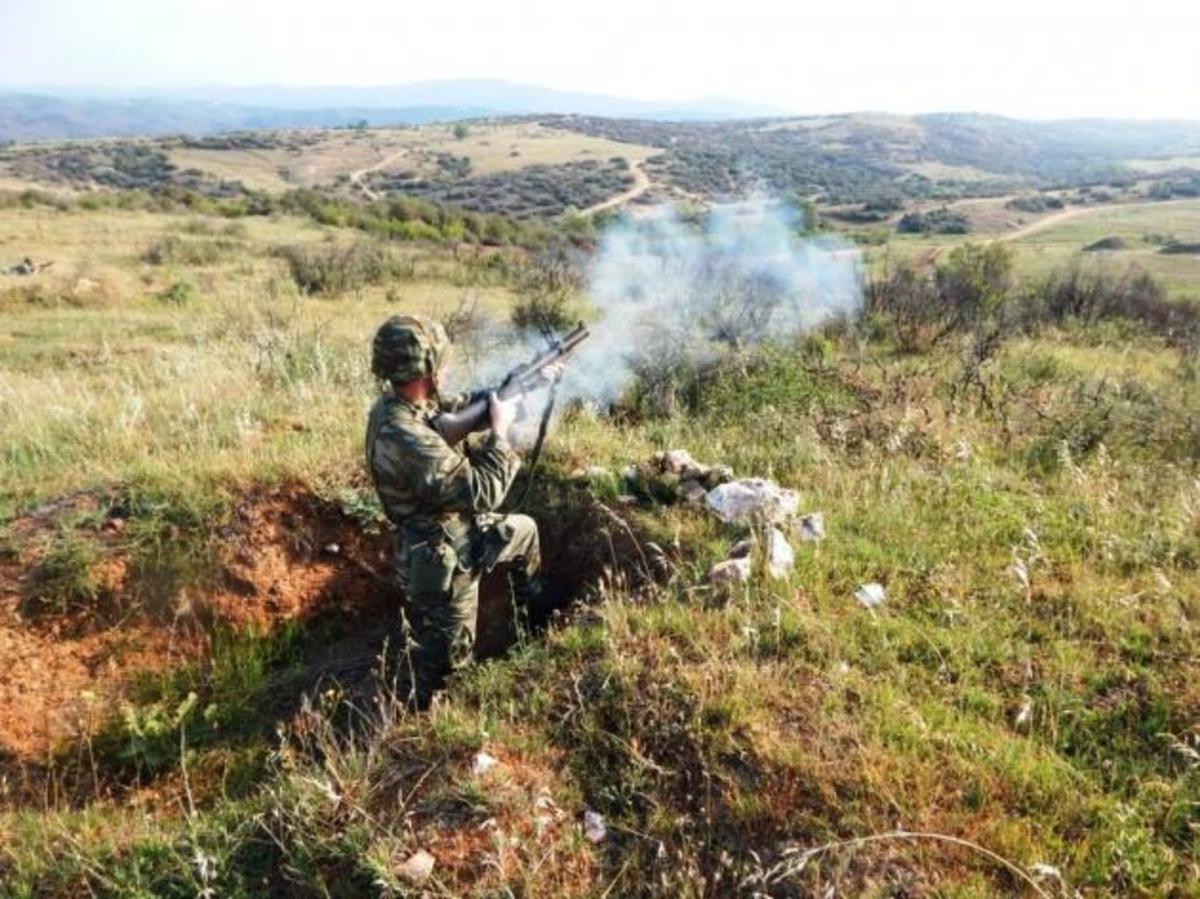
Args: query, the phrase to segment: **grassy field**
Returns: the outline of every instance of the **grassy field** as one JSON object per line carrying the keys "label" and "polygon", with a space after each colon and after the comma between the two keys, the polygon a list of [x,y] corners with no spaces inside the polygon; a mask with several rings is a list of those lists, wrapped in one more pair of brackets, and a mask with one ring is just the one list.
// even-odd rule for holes
{"label": "grassy field", "polygon": [[[1074,264],[1120,271],[1134,265],[1158,278],[1173,296],[1200,297],[1200,261],[1194,255],[1161,253],[1163,245],[1172,241],[1195,242],[1200,236],[1200,199],[1074,207],[1042,216],[1028,216],[1003,208],[1004,199],[974,201],[971,214],[979,229],[972,237],[978,240],[1001,239],[1010,241],[1016,253],[1018,271],[1032,278]],[[883,248],[871,249],[873,258],[922,259],[937,256],[964,240],[960,235],[891,235]],[[1085,252],[1085,248],[1101,239],[1117,237],[1126,245],[1115,251]]]}
{"label": "grassy field", "polygon": [[244,181],[249,187],[270,190],[334,183],[338,178],[392,159],[380,172],[409,171],[429,177],[438,173],[437,157],[443,153],[468,158],[473,176],[517,171],[531,165],[556,165],[590,159],[604,161],[617,156],[636,163],[660,151],[653,148],[608,140],[546,127],[536,123],[503,124],[473,123],[460,139],[447,124],[397,129],[373,129],[368,132],[325,132],[320,140],[291,151],[285,149],[259,150],[176,149],[169,156],[181,168],[194,167],[223,179]]}
{"label": "grassy field", "polygon": [[[551,573],[576,591],[561,619],[459,677],[429,714],[409,715],[389,696],[360,693],[385,637],[395,638],[397,598],[386,584],[386,542],[360,460],[363,417],[376,389],[365,366],[372,329],[392,311],[448,314],[466,301],[499,318],[533,291],[508,251],[466,252],[420,243],[388,244],[386,279],[311,296],[298,287],[280,245],[318,253],[363,242],[362,234],[290,217],[222,219],[187,214],[0,209],[3,256],[54,259],[54,269],[32,278],[0,277],[0,754],[0,893],[17,897],[368,896],[1200,896],[1200,492],[1200,397],[1193,353],[1174,335],[1132,318],[1040,320],[985,341],[986,320],[933,339],[934,328],[907,330],[902,309],[875,308],[854,323],[725,357],[719,371],[679,371],[668,397],[633,388],[614,413],[568,410],[552,433],[544,473],[526,509],[540,519]],[[674,499],[669,483],[630,491],[620,469],[678,447],[800,491],[802,511],[824,513],[826,538],[796,545],[795,571],[719,590],[705,575],[746,532]],[[1148,230],[1194,239],[1200,203],[1090,212],[1014,242],[1017,277],[1072,258],[1094,236],[1124,235],[1139,247],[1126,253],[1149,267]],[[887,589],[882,607],[866,609],[853,596],[868,581]],[[417,884],[408,864],[419,849],[433,855],[433,874]],[[917,255],[951,242],[894,239],[896,251]],[[1003,308],[1023,295],[1018,283],[988,299]],[[604,838],[588,838],[587,811],[604,816]],[[1183,269],[1171,289],[1182,294],[1195,269]]]}

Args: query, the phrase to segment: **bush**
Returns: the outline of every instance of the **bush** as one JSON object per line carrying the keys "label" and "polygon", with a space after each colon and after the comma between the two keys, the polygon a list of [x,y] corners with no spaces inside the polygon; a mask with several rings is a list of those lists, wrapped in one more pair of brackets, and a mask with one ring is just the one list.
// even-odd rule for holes
{"label": "bush", "polygon": [[197,240],[189,240],[177,235],[169,235],[152,243],[142,254],[143,261],[153,265],[173,264],[198,266],[214,264],[240,250],[242,245],[238,241],[226,238]]}
{"label": "bush", "polygon": [[186,305],[195,297],[195,287],[190,281],[182,280],[176,280],[155,295],[160,302],[171,305]]}
{"label": "bush", "polygon": [[1028,213],[1040,213],[1053,209],[1061,209],[1065,206],[1063,200],[1059,197],[1051,195],[1032,195],[1016,197],[1005,203],[1005,208]]}
{"label": "bush", "polygon": [[1087,323],[1107,319],[1125,319],[1138,322],[1149,330],[1173,341],[1189,342],[1200,332],[1200,306],[1190,302],[1169,300],[1159,283],[1147,273],[1133,266],[1117,278],[1101,270],[1086,270],[1077,266],[1052,273],[1024,298],[1022,314],[1026,324],[1057,323],[1073,320]]}
{"label": "bush", "polygon": [[568,329],[579,319],[573,305],[573,298],[583,287],[583,272],[567,258],[561,255],[541,254],[515,271],[515,287],[518,297],[511,310],[510,319],[516,328],[523,331],[534,331],[543,335],[558,334]]}
{"label": "bush", "polygon": [[970,230],[969,220],[964,216],[945,207],[929,211],[909,213],[901,217],[897,225],[897,231],[905,233],[967,234]]}
{"label": "bush", "polygon": [[379,243],[363,241],[347,245],[291,245],[278,248],[275,253],[286,261],[292,279],[304,293],[330,296],[396,279],[411,277],[413,270],[411,262],[398,259],[387,247]]}
{"label": "bush", "polygon": [[910,351],[928,347],[952,333],[969,329],[996,315],[1008,296],[1011,286],[1013,255],[1011,248],[1003,243],[980,244],[967,243],[958,247],[933,271],[922,272],[910,264],[902,264],[868,281],[866,292],[865,314],[886,320],[894,330],[894,335],[903,350]]}

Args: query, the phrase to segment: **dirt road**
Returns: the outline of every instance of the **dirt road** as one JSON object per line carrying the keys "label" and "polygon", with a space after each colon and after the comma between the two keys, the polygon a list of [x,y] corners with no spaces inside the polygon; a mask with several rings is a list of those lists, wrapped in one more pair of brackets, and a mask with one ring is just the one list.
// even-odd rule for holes
{"label": "dirt road", "polygon": [[622,193],[587,208],[582,211],[581,215],[590,216],[605,210],[628,203],[636,199],[646,192],[652,186],[652,182],[641,167],[642,163],[638,161],[632,163],[630,169],[635,182],[633,187]]}
{"label": "dirt road", "polygon": [[1192,197],[1179,200],[1150,201],[1108,204],[1063,210],[1031,223],[995,239],[1006,241],[1020,240],[1033,234],[1052,227],[1068,219],[1090,214],[1098,213],[1116,208],[1143,207],[1158,207],[1196,202]]}
{"label": "dirt road", "polygon": [[358,188],[368,200],[379,200],[379,195],[369,188],[363,179],[369,173],[386,168],[407,154],[408,150],[400,150],[367,167],[350,172],[349,179],[352,187]]}

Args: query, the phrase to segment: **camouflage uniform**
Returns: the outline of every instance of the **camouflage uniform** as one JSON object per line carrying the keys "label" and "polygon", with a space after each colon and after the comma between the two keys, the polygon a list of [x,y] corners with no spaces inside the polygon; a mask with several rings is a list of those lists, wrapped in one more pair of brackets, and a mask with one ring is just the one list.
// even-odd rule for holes
{"label": "camouflage uniform", "polygon": [[[492,434],[471,450],[448,445],[432,425],[433,418],[475,397],[461,397],[457,401],[418,404],[399,397],[390,389],[377,400],[368,419],[365,457],[385,513],[396,528],[395,573],[409,600],[408,629],[417,649],[413,658],[417,701],[424,703],[452,671],[470,660],[474,647],[480,575],[501,564],[508,568],[516,597],[527,602],[538,592],[539,544],[536,523],[526,515],[495,515],[512,484],[521,462],[509,444]],[[412,316],[395,316],[384,323],[376,337],[372,366],[376,374],[397,383],[433,374],[440,366],[450,343],[439,324]]]}

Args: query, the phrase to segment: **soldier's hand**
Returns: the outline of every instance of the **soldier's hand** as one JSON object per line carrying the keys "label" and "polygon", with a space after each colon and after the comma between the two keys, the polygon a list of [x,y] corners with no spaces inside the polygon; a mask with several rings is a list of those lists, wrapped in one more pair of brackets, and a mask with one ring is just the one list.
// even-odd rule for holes
{"label": "soldier's hand", "polygon": [[492,391],[489,395],[489,415],[492,432],[501,440],[508,440],[509,432],[516,417],[516,400],[502,400]]}
{"label": "soldier's hand", "polygon": [[555,362],[547,365],[538,371],[543,385],[548,385],[553,383],[560,378],[565,368],[565,362]]}

